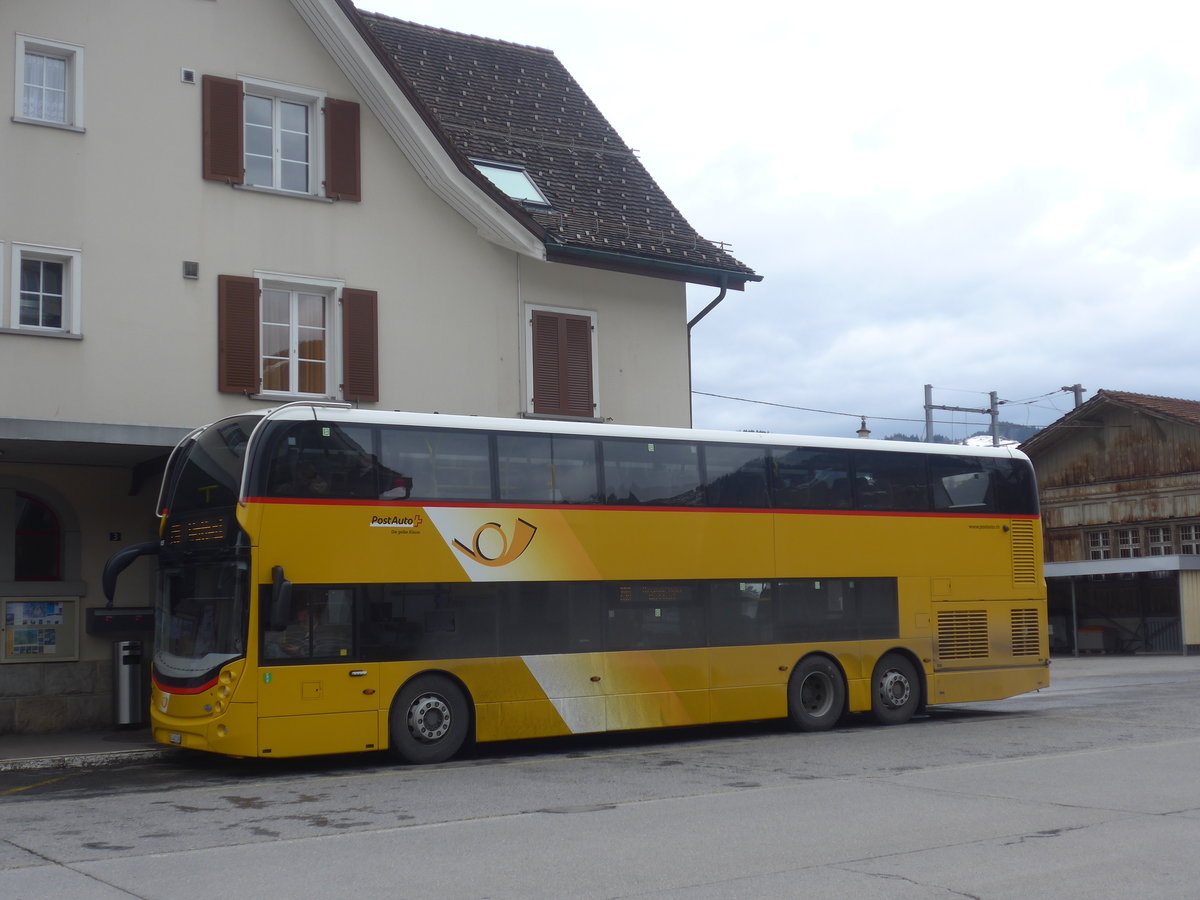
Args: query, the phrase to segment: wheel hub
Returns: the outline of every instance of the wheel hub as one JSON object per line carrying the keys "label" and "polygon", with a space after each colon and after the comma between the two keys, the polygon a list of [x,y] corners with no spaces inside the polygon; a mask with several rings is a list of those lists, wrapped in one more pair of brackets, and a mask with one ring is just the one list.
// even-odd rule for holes
{"label": "wheel hub", "polygon": [[808,714],[819,717],[827,713],[832,702],[833,692],[826,678],[817,672],[807,676],[801,684],[801,705]]}
{"label": "wheel hub", "polygon": [[885,673],[879,683],[879,696],[886,706],[895,709],[904,706],[911,694],[911,687],[907,678],[899,672],[892,670]]}
{"label": "wheel hub", "polygon": [[410,732],[413,736],[426,743],[434,742],[442,738],[450,728],[451,716],[449,706],[441,696],[429,694],[418,697],[409,708],[408,723]]}

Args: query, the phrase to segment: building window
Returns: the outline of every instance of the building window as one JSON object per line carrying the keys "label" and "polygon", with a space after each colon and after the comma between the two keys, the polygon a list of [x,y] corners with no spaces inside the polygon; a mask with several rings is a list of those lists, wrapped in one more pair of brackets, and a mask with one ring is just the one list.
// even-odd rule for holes
{"label": "building window", "polygon": [[79,129],[83,128],[83,49],[75,45],[18,34],[16,50],[16,92],[14,117],[17,121]]}
{"label": "building window", "polygon": [[254,79],[231,79],[207,75],[203,76],[203,178],[292,194],[358,201],[360,197],[359,104],[332,99],[317,91]]}
{"label": "building window", "polygon": [[1110,536],[1108,532],[1095,531],[1097,532],[1089,532],[1087,536],[1088,545],[1089,559],[1108,559],[1112,557],[1111,542]]}
{"label": "building window", "polygon": [[498,188],[512,199],[533,206],[548,209],[551,205],[545,196],[522,166],[476,160],[472,160],[479,172],[484,175]]}
{"label": "building window", "polygon": [[79,291],[81,264],[79,251],[14,243],[12,250],[12,281],[9,326],[14,329],[38,333],[59,334],[79,334]]}
{"label": "building window", "polygon": [[1200,526],[1193,524],[1179,525],[1180,553],[1193,555],[1200,554]]}
{"label": "building window", "polygon": [[282,97],[258,95],[247,91],[244,100],[245,183],[303,193],[311,193],[313,102],[300,102]]}
{"label": "building window", "polygon": [[1118,549],[1119,558],[1136,558],[1141,556],[1140,533],[1138,529],[1117,529]]}
{"label": "building window", "polygon": [[264,286],[261,292],[262,391],[328,396],[327,346],[328,334],[327,309],[331,297],[325,293]]}
{"label": "building window", "polygon": [[1172,530],[1170,526],[1151,526],[1146,529],[1147,545],[1148,556],[1164,556],[1173,554]]}
{"label": "building window", "polygon": [[530,395],[528,410],[536,415],[567,417],[595,418],[598,408],[595,364],[596,358],[595,313],[547,308],[530,308],[527,355],[527,378]]}
{"label": "building window", "polygon": [[252,277],[221,275],[218,279],[218,351],[219,391],[272,396],[319,397],[372,402],[378,401],[377,294],[373,291],[345,288],[337,281],[261,272]]}

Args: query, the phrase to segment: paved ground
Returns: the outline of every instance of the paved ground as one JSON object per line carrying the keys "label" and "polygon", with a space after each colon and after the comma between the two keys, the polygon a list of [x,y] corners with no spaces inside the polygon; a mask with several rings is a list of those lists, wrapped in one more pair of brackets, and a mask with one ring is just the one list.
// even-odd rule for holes
{"label": "paved ground", "polygon": [[338,896],[471,898],[588,897],[736,898],[805,896],[871,898],[1195,898],[1200,872],[1200,780],[1195,776],[1200,740],[1200,657],[1100,657],[1057,660],[1050,690],[997,703],[939,708],[905,726],[879,729],[858,718],[828,734],[796,734],[778,723],[485,747],[473,758],[413,769],[366,756],[297,761],[236,761],[179,752],[131,765],[0,772],[0,896],[29,898]]}

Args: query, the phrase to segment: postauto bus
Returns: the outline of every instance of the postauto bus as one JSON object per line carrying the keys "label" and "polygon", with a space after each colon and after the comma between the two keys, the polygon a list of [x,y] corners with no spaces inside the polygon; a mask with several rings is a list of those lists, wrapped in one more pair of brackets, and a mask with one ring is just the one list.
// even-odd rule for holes
{"label": "postauto bus", "polygon": [[466,743],[786,717],[801,731],[829,730],[846,713],[868,712],[882,724],[904,723],[925,705],[998,699],[1047,686],[1049,658],[1037,493],[1031,463],[1018,450],[642,427],[362,411],[322,404],[291,404],[211,423],[189,434],[172,453],[159,497],[160,538],[116,553],[104,571],[109,586],[138,554],[156,553],[159,567],[151,708],[154,738],[162,743],[241,757],[280,757],[386,749],[414,764],[446,760]]}

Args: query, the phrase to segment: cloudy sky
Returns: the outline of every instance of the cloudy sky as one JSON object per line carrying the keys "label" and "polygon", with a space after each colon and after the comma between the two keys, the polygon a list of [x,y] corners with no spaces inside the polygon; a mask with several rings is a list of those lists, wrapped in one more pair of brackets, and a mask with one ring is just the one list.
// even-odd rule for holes
{"label": "cloudy sky", "polygon": [[[568,3],[539,0],[357,0],[360,7],[429,25],[552,49],[694,226],[765,277],[727,299],[693,331],[694,416],[696,426],[852,436],[864,414],[875,437],[924,431],[924,384],[933,384],[936,405],[983,408],[996,390],[1003,420],[1042,426],[1074,403],[1059,387],[1081,383],[1089,398],[1099,388],[1200,399],[1196,334],[1200,316],[1200,65],[1186,3],[973,2],[841,3],[771,0]],[[959,439],[985,426],[987,417],[939,411],[936,431]],[[716,296],[712,288],[688,288],[692,315]]]}

